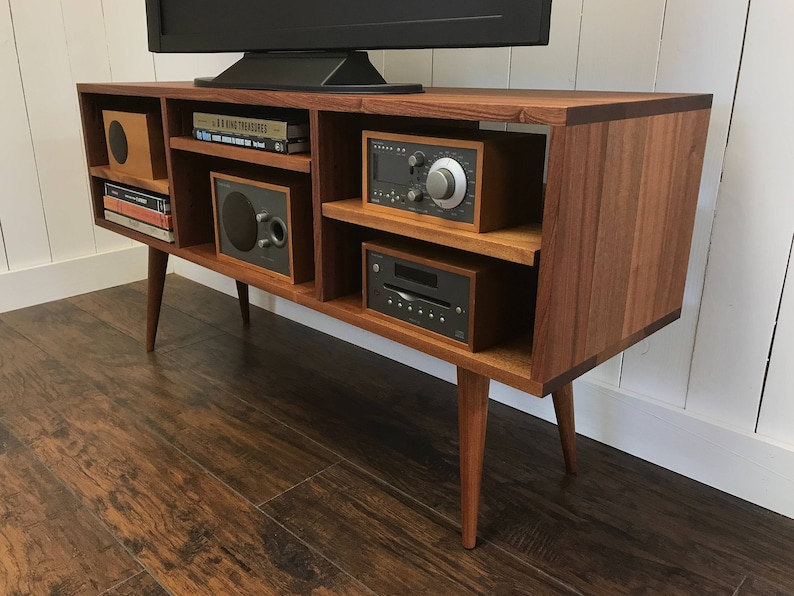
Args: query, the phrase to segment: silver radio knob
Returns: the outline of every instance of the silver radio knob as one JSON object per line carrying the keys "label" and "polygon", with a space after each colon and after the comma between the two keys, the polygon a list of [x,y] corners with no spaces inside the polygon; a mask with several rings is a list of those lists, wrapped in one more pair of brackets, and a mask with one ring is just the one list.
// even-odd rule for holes
{"label": "silver radio knob", "polygon": [[418,202],[422,201],[423,197],[423,192],[419,189],[412,189],[408,191],[407,196],[408,200],[412,202]]}
{"label": "silver radio knob", "polygon": [[436,205],[444,209],[453,209],[462,203],[465,198],[467,190],[467,183],[466,174],[460,163],[451,158],[442,158],[433,163],[428,173],[426,184],[427,192]]}
{"label": "silver radio knob", "polygon": [[411,167],[421,167],[425,162],[425,156],[422,152],[418,151],[408,157],[408,165]]}
{"label": "silver radio knob", "polygon": [[447,168],[440,168],[429,173],[427,180],[427,189],[429,194],[434,201],[439,201],[446,200],[454,194],[455,188],[455,180],[453,175]]}

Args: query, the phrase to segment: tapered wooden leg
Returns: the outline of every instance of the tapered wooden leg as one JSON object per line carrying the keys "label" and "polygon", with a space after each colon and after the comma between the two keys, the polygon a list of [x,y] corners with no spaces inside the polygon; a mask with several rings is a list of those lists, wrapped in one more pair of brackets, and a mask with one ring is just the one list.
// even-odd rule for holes
{"label": "tapered wooden leg", "polygon": [[154,350],[155,343],[161,307],[169,254],[149,246],[148,257],[147,311],[146,330],[146,349],[149,353]]}
{"label": "tapered wooden leg", "polygon": [[247,284],[236,280],[237,291],[239,304],[244,325],[248,326],[250,323],[249,287]]}
{"label": "tapered wooden leg", "polygon": [[476,546],[478,515],[488,408],[489,378],[457,367],[460,458],[462,543],[465,548],[470,549]]}
{"label": "tapered wooden leg", "polygon": [[552,395],[565,464],[567,473],[574,474],[577,472],[576,449],[576,439],[574,410],[573,391],[572,384],[570,383],[552,393]]}

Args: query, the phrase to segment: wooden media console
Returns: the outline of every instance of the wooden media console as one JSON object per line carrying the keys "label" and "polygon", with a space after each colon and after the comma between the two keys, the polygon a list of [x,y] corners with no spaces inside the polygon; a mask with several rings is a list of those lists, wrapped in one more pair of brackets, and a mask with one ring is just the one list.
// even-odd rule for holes
{"label": "wooden media console", "polygon": [[[96,224],[149,245],[147,349],[153,351],[169,253],[236,279],[243,316],[247,320],[249,284],[256,287],[449,362],[458,367],[462,540],[467,549],[475,545],[490,379],[496,380],[539,397],[553,395],[567,472],[576,472],[576,456],[572,380],[680,316],[712,99],[709,95],[458,89],[431,89],[416,95],[344,95],[195,88],[191,83],[145,83],[137,84],[82,84],[78,86]],[[480,233],[362,207],[362,133],[367,130],[428,136],[441,127],[474,128],[481,122],[541,124],[549,137],[542,216],[516,226]],[[365,310],[362,299],[362,241],[407,237],[505,261],[533,270],[537,280],[533,324],[522,334],[476,353]],[[304,177],[311,188],[314,248],[314,280],[297,284],[217,256],[210,172],[231,171],[264,180],[282,170]],[[236,105],[302,109],[309,114],[311,153],[287,155],[195,140],[192,136],[193,112],[233,113]],[[110,168],[102,110],[161,114],[168,178],[149,181]],[[171,196],[175,242],[167,243],[104,219],[103,189],[107,180]]]}

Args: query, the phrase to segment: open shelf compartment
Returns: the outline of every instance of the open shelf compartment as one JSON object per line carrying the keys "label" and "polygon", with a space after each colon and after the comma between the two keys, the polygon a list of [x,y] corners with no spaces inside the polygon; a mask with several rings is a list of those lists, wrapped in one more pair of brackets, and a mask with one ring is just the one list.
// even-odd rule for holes
{"label": "open shelf compartment", "polygon": [[487,349],[472,353],[462,346],[458,347],[445,341],[416,333],[398,322],[392,322],[373,314],[364,307],[361,293],[355,293],[326,302],[319,302],[306,296],[301,296],[300,303],[330,316],[467,369],[537,396],[542,396],[542,385],[532,380],[532,330]]}
{"label": "open shelf compartment", "polygon": [[335,220],[375,229],[390,233],[444,245],[513,262],[530,266],[536,266],[541,244],[541,224],[531,224],[484,233],[469,232],[422,221],[408,220],[397,215],[386,214],[380,211],[372,211],[363,207],[361,198],[350,199],[323,203],[322,208],[323,216]]}
{"label": "open shelf compartment", "polygon": [[311,157],[309,153],[301,153],[289,155],[241,147],[202,141],[186,136],[180,136],[170,138],[170,147],[174,149],[249,163],[256,164],[304,173],[311,173]]}

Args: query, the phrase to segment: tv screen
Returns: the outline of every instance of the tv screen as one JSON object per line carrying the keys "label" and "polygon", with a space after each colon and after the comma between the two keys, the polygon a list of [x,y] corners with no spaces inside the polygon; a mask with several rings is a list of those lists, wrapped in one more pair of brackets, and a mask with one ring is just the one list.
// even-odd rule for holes
{"label": "tv screen", "polygon": [[152,52],[218,52],[349,51],[367,49],[388,49],[546,45],[549,37],[551,0],[401,0],[393,2],[374,0],[286,0],[278,2],[263,0],[147,0],[149,47]]}

